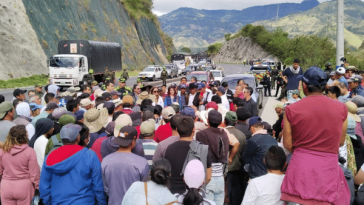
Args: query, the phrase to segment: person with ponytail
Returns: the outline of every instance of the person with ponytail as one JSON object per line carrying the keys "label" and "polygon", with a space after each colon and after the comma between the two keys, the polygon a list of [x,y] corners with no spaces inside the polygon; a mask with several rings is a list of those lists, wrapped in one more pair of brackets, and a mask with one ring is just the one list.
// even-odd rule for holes
{"label": "person with ponytail", "polygon": [[171,175],[171,166],[168,160],[161,158],[154,162],[150,172],[150,176],[151,180],[147,182],[134,182],[128,190],[123,198],[122,205],[132,205],[136,204],[145,205],[178,205],[178,203],[175,196],[171,193],[167,187],[169,182],[169,179]]}
{"label": "person with ponytail", "polygon": [[202,162],[196,159],[192,159],[194,160],[189,161],[184,172],[184,180],[186,184],[187,189],[185,193],[180,195],[176,194],[179,204],[186,205],[216,205],[216,203],[207,199],[206,200],[203,196],[204,189],[203,191],[202,187],[205,181],[205,170],[203,165]]}
{"label": "person with ponytail", "polygon": [[40,172],[35,151],[28,146],[28,134],[25,125],[18,125],[11,128],[0,152],[0,168],[1,190],[1,200],[2,204],[30,204],[36,189],[39,189]]}

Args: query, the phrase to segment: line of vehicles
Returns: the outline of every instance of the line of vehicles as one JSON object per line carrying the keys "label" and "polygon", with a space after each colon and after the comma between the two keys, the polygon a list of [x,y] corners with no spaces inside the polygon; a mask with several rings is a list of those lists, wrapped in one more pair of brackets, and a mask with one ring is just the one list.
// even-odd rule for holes
{"label": "line of vehicles", "polygon": [[[102,42],[83,40],[61,40],[58,45],[58,54],[53,55],[47,62],[49,73],[50,83],[55,84],[61,87],[80,86],[85,83],[85,77],[89,74],[89,70],[93,69],[93,75],[96,81],[101,82],[104,76],[105,68],[112,72],[121,71],[122,65],[122,57],[121,48],[118,43]],[[199,82],[203,81],[210,82],[214,81],[227,82],[230,89],[234,92],[238,80],[242,79],[254,89],[253,98],[257,103],[260,109],[262,107],[263,97],[262,88],[254,73],[264,72],[273,65],[266,64],[253,65],[252,70],[253,74],[234,74],[226,76],[223,71],[218,69],[207,60],[207,54],[201,54],[192,55],[176,54],[172,55],[171,60],[172,63],[163,65],[166,69],[170,78],[186,75],[187,80],[190,81],[192,77],[196,77]],[[150,80],[155,81],[161,78],[163,67],[158,65],[148,65],[138,76],[144,80]]]}

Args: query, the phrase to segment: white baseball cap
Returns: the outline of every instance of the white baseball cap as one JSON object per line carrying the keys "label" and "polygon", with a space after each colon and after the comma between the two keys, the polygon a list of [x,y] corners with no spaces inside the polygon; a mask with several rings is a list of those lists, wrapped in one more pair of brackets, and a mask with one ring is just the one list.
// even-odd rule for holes
{"label": "white baseball cap", "polygon": [[340,68],[337,68],[336,73],[343,75],[346,73],[346,69],[342,67],[338,67]]}

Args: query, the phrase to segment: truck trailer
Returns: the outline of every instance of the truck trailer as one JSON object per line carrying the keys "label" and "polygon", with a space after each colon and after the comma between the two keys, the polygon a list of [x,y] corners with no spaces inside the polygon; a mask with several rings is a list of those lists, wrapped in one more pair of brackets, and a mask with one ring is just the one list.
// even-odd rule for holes
{"label": "truck trailer", "polygon": [[122,60],[121,48],[118,43],[92,41],[86,40],[61,40],[58,45],[58,54],[52,56],[48,62],[50,81],[51,84],[55,84],[61,87],[80,86],[86,84],[85,77],[89,72],[89,69],[93,69],[93,74],[96,81],[101,82],[106,68],[114,73],[122,70]]}

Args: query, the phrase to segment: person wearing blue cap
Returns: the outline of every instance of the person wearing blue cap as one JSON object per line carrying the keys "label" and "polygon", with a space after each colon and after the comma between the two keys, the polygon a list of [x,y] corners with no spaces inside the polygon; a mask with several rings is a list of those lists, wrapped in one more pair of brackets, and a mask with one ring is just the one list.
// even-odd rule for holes
{"label": "person wearing blue cap", "polygon": [[299,101],[285,108],[283,136],[283,145],[288,151],[293,153],[281,187],[282,194],[280,199],[284,201],[302,204],[350,204],[350,193],[343,170],[338,165],[338,152],[340,146],[344,145],[348,121],[348,109],[345,104],[323,95],[324,90],[327,82],[327,75],[318,67],[311,67],[301,76],[298,79],[302,81],[302,87],[306,97]]}
{"label": "person wearing blue cap", "polygon": [[31,111],[31,117],[29,118],[33,119],[40,114],[40,109],[44,106],[40,105],[39,105],[35,103],[31,103],[29,104]]}
{"label": "person wearing blue cap", "polygon": [[81,126],[73,124],[68,124],[63,126],[60,132],[60,136],[64,145],[53,151],[48,155],[44,161],[39,187],[40,195],[44,204],[101,204],[106,205],[106,198],[104,191],[101,169],[101,164],[94,151],[79,146]]}
{"label": "person wearing blue cap", "polygon": [[277,141],[273,137],[267,133],[267,131],[264,127],[262,119],[258,116],[255,116],[249,119],[249,128],[252,136],[247,142],[246,148],[242,156],[242,161],[246,164],[242,165],[245,169],[249,174],[249,178],[251,179],[267,174],[267,168],[264,162],[264,156],[267,151],[271,146],[278,145]]}

